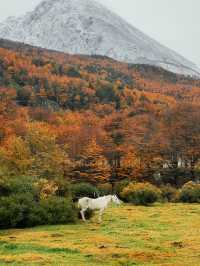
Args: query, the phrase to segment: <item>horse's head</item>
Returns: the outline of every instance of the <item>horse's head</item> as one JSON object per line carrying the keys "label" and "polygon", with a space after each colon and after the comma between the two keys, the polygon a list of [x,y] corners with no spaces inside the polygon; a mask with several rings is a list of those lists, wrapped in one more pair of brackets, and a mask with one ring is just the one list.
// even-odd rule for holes
{"label": "horse's head", "polygon": [[114,196],[111,196],[111,201],[116,204],[118,205],[122,204],[121,203],[119,199],[116,195],[112,195]]}

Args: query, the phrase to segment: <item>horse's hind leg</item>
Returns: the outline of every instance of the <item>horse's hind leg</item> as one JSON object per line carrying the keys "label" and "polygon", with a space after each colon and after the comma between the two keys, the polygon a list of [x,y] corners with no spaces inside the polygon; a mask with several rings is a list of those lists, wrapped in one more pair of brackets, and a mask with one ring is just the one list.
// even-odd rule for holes
{"label": "horse's hind leg", "polygon": [[83,221],[86,221],[84,213],[87,209],[84,209],[80,211],[81,215]]}
{"label": "horse's hind leg", "polygon": [[102,217],[104,210],[105,209],[101,209],[99,212],[99,223],[103,222],[102,221]]}

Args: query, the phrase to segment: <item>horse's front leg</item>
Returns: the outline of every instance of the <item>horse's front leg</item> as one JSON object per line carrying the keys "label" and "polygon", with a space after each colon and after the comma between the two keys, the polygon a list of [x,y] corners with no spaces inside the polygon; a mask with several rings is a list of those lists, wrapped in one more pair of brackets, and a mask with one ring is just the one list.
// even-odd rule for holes
{"label": "horse's front leg", "polygon": [[102,221],[102,217],[104,210],[105,209],[101,209],[99,212],[99,223],[103,222]]}
{"label": "horse's front leg", "polygon": [[83,221],[86,222],[85,216],[84,213],[87,209],[83,209],[80,211],[81,215]]}

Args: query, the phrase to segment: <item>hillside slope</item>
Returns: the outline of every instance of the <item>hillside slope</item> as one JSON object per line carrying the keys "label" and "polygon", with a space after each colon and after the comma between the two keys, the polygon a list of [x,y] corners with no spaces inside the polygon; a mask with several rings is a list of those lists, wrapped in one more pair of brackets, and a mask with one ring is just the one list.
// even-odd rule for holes
{"label": "hillside slope", "polygon": [[[200,98],[199,89],[200,91],[200,81],[184,77],[154,66],[121,63],[105,57],[97,56],[85,56],[71,55],[30,46],[19,43],[4,40],[0,40],[1,78],[1,86],[6,86],[19,88],[30,87],[33,95],[41,97],[41,92],[46,92],[42,97],[51,100],[51,102],[65,108],[76,108],[80,109],[89,108],[100,101],[102,103],[112,103],[116,105],[117,96],[120,98],[126,97],[126,93],[144,94],[148,97],[170,102],[183,101],[198,103]],[[79,107],[68,105],[64,102],[59,101],[59,97],[65,95],[69,97],[69,93],[73,100],[77,96],[81,97]],[[107,92],[103,97],[102,92],[107,87]],[[117,92],[115,87],[121,87],[121,91]],[[72,101],[76,106],[77,101]],[[84,101],[87,97],[87,103]],[[86,92],[89,87],[90,91]]]}
{"label": "hillside slope", "polygon": [[[189,78],[169,72],[161,68],[147,65],[132,65],[115,61],[106,57],[98,56],[74,56],[58,52],[46,50],[4,40],[0,40],[0,155],[0,163],[3,167],[0,172],[5,174],[32,175],[46,178],[58,176],[69,178],[76,181],[105,182],[112,176],[113,170],[116,179],[133,178],[141,178],[150,181],[155,176],[151,173],[163,172],[164,182],[180,186],[186,181],[195,179],[195,173],[200,155],[200,118],[199,114],[200,100],[200,81]],[[190,167],[180,173],[178,165],[181,157]],[[177,171],[177,176],[163,170],[163,164],[171,164],[171,171]],[[92,157],[95,161],[90,164]]]}

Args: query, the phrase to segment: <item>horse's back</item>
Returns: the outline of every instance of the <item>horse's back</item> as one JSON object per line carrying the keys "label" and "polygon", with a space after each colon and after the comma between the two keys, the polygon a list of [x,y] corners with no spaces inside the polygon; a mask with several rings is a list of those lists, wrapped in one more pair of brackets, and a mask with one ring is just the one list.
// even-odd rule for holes
{"label": "horse's back", "polygon": [[78,202],[78,206],[82,208],[83,209],[88,208],[92,210],[94,210],[105,209],[110,201],[110,196],[104,196],[102,197],[101,197],[94,199],[86,197],[81,198]]}

